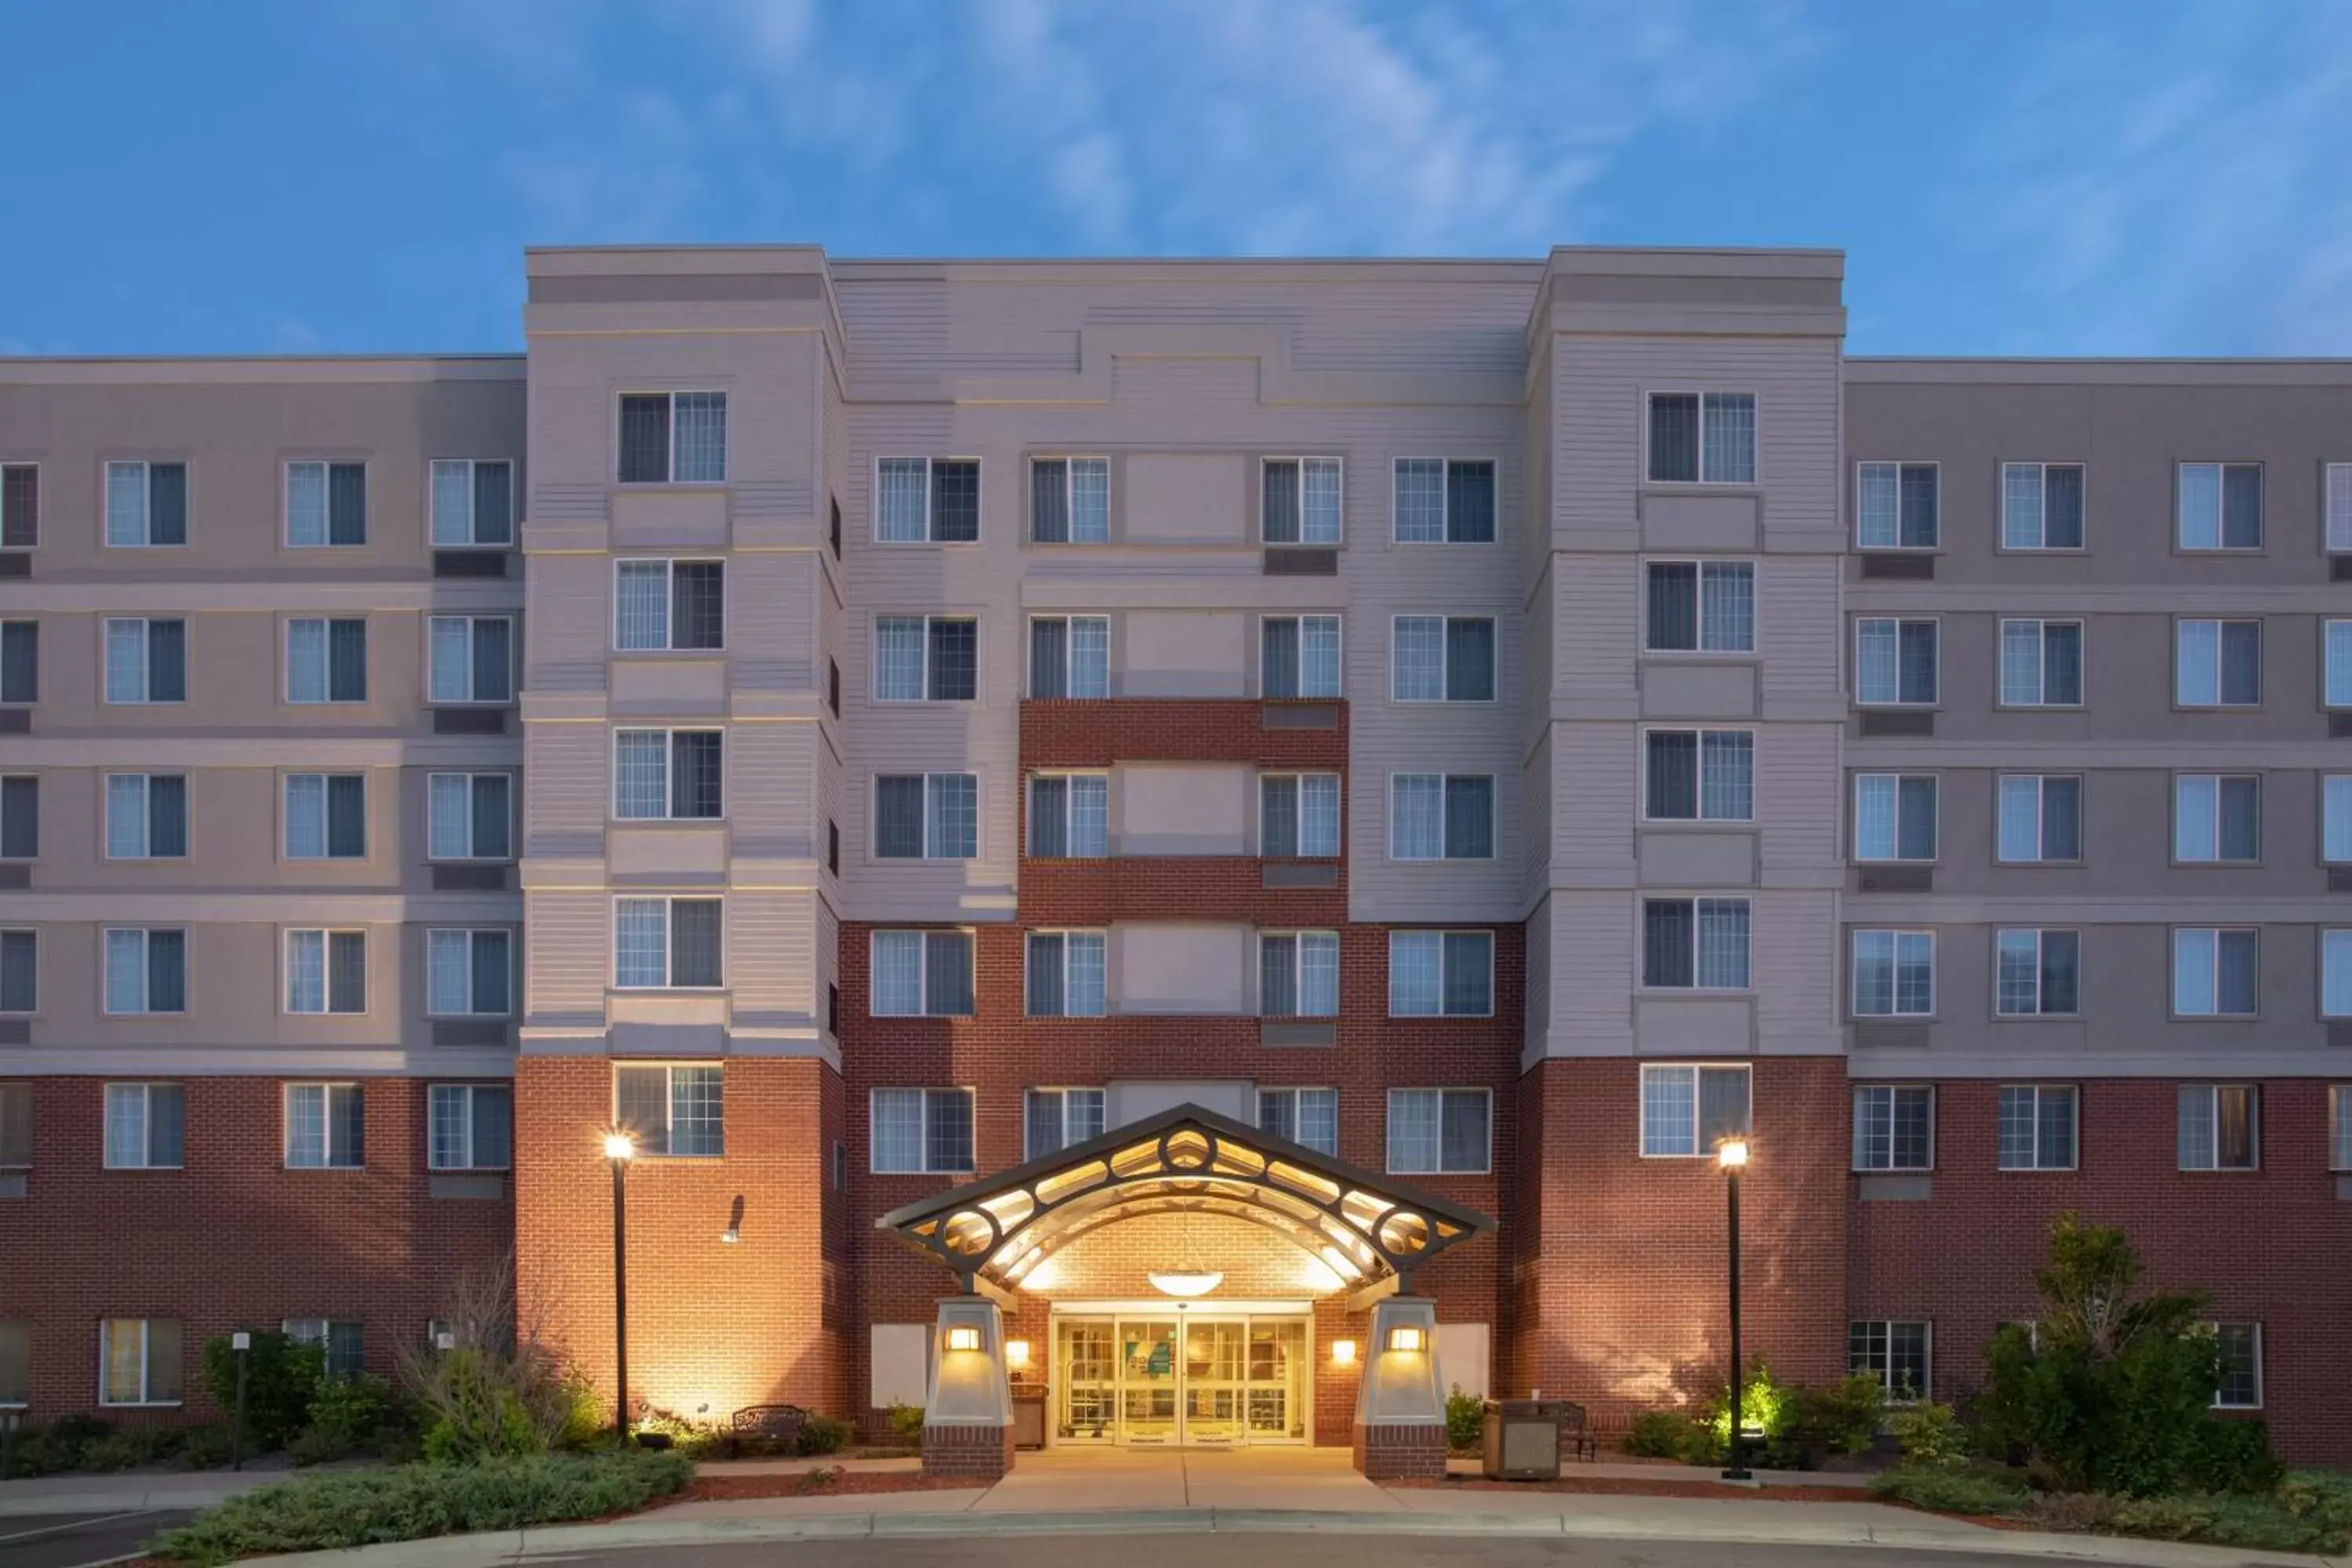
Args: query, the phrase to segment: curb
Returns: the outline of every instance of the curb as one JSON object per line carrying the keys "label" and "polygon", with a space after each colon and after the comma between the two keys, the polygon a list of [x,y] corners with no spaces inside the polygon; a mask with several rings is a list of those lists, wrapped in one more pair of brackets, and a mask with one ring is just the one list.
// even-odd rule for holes
{"label": "curb", "polygon": [[185,1490],[56,1493],[29,1497],[0,1497],[0,1518],[71,1514],[206,1509],[254,1489],[248,1485],[235,1488]]}

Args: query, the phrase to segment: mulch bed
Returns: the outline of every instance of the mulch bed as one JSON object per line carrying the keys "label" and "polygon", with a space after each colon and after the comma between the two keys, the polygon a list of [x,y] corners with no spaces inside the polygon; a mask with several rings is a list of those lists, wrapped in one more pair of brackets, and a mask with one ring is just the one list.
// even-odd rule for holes
{"label": "mulch bed", "polygon": [[813,1483],[808,1474],[699,1476],[682,1491],[649,1503],[651,1509],[682,1502],[824,1496],[842,1496],[953,1489],[974,1489],[982,1484],[967,1478],[935,1477],[915,1472],[855,1472],[828,1468],[821,1483]]}
{"label": "mulch bed", "polygon": [[1559,1481],[1503,1481],[1476,1477],[1450,1476],[1440,1479],[1403,1479],[1381,1483],[1391,1488],[1527,1492],[1605,1496],[1609,1495],[1728,1500],[1765,1500],[1796,1502],[1870,1502],[1877,1500],[1858,1489],[1806,1485],[1776,1485],[1750,1489],[1707,1481],[1562,1477]]}

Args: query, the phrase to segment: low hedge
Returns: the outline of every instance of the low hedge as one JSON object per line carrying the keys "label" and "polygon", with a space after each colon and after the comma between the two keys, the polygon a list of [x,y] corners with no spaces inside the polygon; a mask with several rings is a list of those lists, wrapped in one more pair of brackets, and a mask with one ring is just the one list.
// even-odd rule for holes
{"label": "low hedge", "polygon": [[370,1470],[315,1475],[260,1489],[226,1501],[150,1542],[152,1553],[206,1568],[249,1556],[338,1549],[467,1532],[515,1529],[623,1513],[682,1489],[693,1474],[692,1461],[672,1453],[629,1450],[590,1455],[543,1456],[462,1466],[415,1464]]}
{"label": "low hedge", "polygon": [[1871,1489],[1879,1497],[1933,1511],[2011,1518],[2046,1531],[2198,1542],[2215,1546],[2336,1555],[2352,1544],[2352,1479],[2327,1472],[2289,1472],[2269,1490],[2251,1493],[2180,1492],[2145,1500],[2095,1492],[2031,1492],[2017,1472],[1990,1465],[1906,1465],[1874,1479]]}

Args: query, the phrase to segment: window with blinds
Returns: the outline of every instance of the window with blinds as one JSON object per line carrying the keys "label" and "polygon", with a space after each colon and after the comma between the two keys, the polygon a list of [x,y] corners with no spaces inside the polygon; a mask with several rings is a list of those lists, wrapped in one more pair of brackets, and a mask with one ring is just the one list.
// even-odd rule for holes
{"label": "window with blinds", "polygon": [[109,704],[124,705],[181,703],[186,700],[186,624],[183,619],[111,618],[105,621],[105,700]]}
{"label": "window with blinds", "polygon": [[725,565],[717,560],[629,559],[614,563],[614,647],[619,651],[717,650],[724,646],[725,604]]}
{"label": "window with blinds", "polygon": [[1389,1015],[1393,1017],[1484,1017],[1494,1012],[1494,939],[1492,931],[1396,931],[1389,934]]}
{"label": "window with blinds", "polygon": [[1939,784],[1937,776],[1859,773],[1853,780],[1853,857],[1862,861],[1932,861],[1937,858]]}
{"label": "window with blinds", "polygon": [[618,411],[618,480],[625,484],[677,484],[724,483],[727,478],[728,418],[727,394],[716,391],[621,394]]}
{"label": "window with blinds", "polygon": [[285,473],[286,536],[288,546],[299,548],[358,547],[367,543],[367,468],[365,463],[306,460],[287,463]]}
{"label": "window with blinds", "polygon": [[362,931],[294,930],[286,935],[286,1012],[292,1015],[359,1015],[367,1012],[368,934]]}
{"label": "window with blinds", "polygon": [[184,462],[109,461],[105,467],[106,544],[111,548],[175,547],[187,544],[187,468]]}
{"label": "window with blinds", "polygon": [[968,931],[882,931],[872,933],[870,1012],[877,1016],[963,1016],[974,1014],[973,967],[974,939]]}
{"label": "window with blinds", "polygon": [[1108,543],[1110,538],[1109,498],[1110,460],[1104,457],[1033,458],[1031,464],[1031,540],[1040,543]]}
{"label": "window with blinds", "polygon": [[362,617],[328,618],[297,617],[287,622],[287,700],[292,704],[359,703],[368,700],[368,622]]}

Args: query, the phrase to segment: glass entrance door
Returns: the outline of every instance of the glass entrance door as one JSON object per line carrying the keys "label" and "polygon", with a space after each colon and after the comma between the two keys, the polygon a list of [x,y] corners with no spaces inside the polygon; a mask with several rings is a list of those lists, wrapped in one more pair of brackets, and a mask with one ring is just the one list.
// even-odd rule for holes
{"label": "glass entrance door", "polygon": [[1183,1322],[1184,1411],[1183,1439],[1191,1444],[1230,1445],[1244,1439],[1244,1391],[1248,1321],[1187,1319]]}
{"label": "glass entrance door", "polygon": [[1307,1320],[1297,1316],[1164,1317],[1057,1315],[1055,1321],[1055,1439],[1059,1443],[1226,1446],[1307,1439],[1309,1366]]}
{"label": "glass entrance door", "polygon": [[1180,1374],[1178,1363],[1180,1323],[1171,1320],[1121,1320],[1118,1325],[1121,1373],[1120,1427],[1117,1440],[1131,1444],[1168,1444],[1181,1439],[1178,1406]]}

